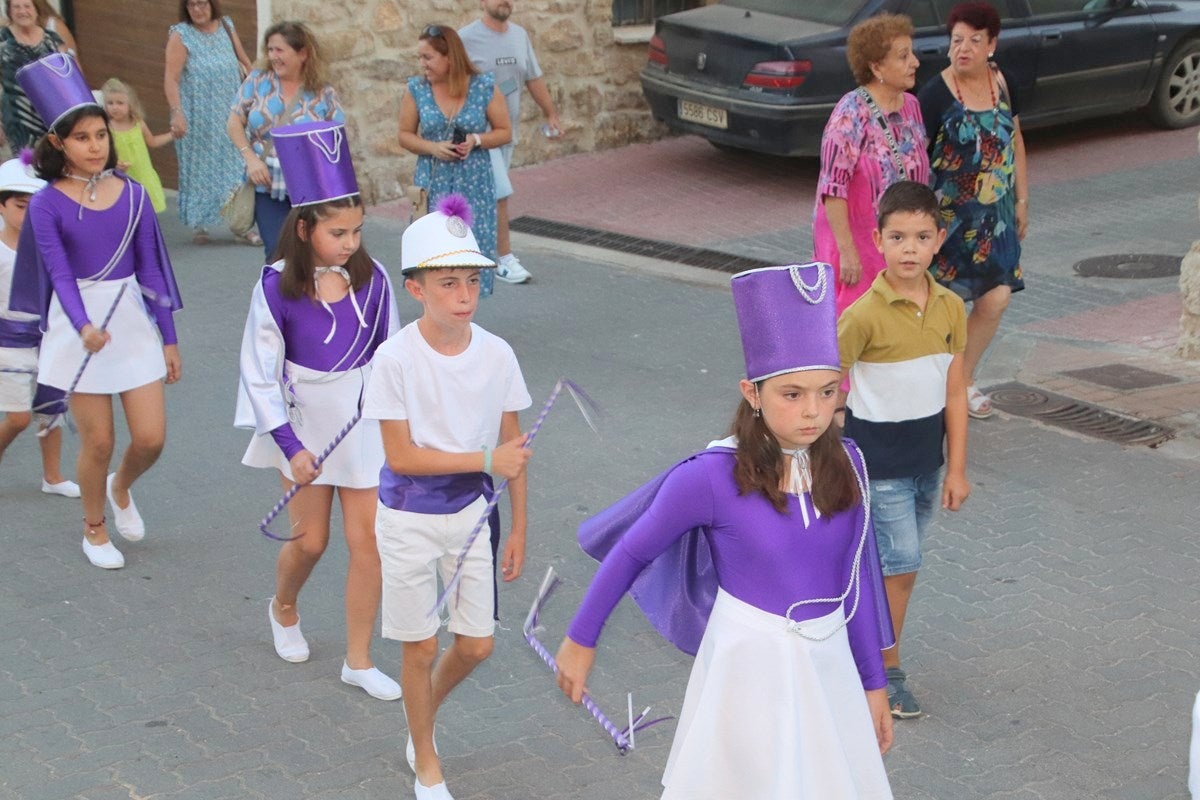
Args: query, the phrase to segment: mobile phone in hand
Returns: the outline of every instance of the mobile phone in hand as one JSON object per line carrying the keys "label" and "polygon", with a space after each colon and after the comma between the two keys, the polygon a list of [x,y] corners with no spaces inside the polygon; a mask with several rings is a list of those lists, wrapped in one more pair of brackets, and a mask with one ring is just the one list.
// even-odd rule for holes
{"label": "mobile phone in hand", "polygon": [[452,144],[457,145],[465,142],[467,138],[467,133],[459,127],[455,126],[453,130],[451,141]]}

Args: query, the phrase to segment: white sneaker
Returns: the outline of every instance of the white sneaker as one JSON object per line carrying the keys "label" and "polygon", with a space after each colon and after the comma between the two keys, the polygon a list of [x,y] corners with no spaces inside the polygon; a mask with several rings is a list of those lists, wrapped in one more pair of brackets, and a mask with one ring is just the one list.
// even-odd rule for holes
{"label": "white sneaker", "polygon": [[414,781],[414,793],[417,800],[454,800],[447,787],[444,781],[441,782],[431,787],[427,787],[421,784],[419,778]]}
{"label": "white sneaker", "polygon": [[382,700],[396,700],[401,698],[402,694],[400,685],[375,667],[361,670],[350,669],[344,661],[341,673],[341,679],[344,683],[361,688],[372,697]]}
{"label": "white sneaker", "polygon": [[135,542],[142,540],[145,535],[144,523],[130,492],[128,506],[124,508],[119,507],[113,496],[112,485],[115,478],[115,473],[108,475],[106,486],[106,494],[113,511],[115,527],[120,535],[128,541]]}
{"label": "white sneaker", "polygon": [[92,565],[105,569],[118,569],[123,567],[125,563],[123,556],[110,541],[100,545],[93,545],[84,537],[82,543],[83,552]]}
{"label": "white sneaker", "polygon": [[68,480],[52,484],[43,479],[41,491],[48,494],[54,494],[69,498],[79,498],[81,495],[79,486],[75,482]]}
{"label": "white sneaker", "polygon": [[293,626],[284,626],[275,619],[273,611],[274,596],[269,600],[268,609],[268,615],[271,626],[274,647],[280,658],[293,663],[300,663],[309,660],[310,652],[308,644],[300,630],[299,619]]}
{"label": "white sneaker", "polygon": [[521,264],[514,254],[510,253],[499,258],[495,275],[496,279],[509,284],[521,284],[529,281],[533,276]]}

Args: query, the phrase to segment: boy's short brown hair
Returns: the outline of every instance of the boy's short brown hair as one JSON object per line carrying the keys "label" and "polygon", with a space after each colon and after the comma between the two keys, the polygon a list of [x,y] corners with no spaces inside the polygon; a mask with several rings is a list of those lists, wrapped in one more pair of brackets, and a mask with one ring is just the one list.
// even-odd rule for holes
{"label": "boy's short brown hair", "polygon": [[937,196],[927,185],[913,181],[898,181],[887,188],[880,199],[877,222],[880,230],[884,228],[888,218],[895,213],[925,214],[931,217],[940,228],[942,224]]}

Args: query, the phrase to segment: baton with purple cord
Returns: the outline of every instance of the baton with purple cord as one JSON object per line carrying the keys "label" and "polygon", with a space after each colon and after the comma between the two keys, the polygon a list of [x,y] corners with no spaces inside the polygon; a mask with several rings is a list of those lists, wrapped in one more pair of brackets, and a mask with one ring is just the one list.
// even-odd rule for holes
{"label": "baton with purple cord", "polygon": [[[74,392],[82,376],[94,353],[87,351],[63,398],[55,400],[43,405],[52,405],[60,403],[65,403]],[[120,287],[117,295],[98,329],[100,333],[105,333],[108,326],[129,284],[124,282]],[[48,425],[37,435],[41,437],[52,430],[58,417],[62,416],[66,412],[61,412],[53,417]],[[37,406],[30,410],[37,412],[43,406]]]}
{"label": "baton with purple cord", "polygon": [[[627,694],[627,710],[629,721],[627,727],[620,729],[603,713],[588,693],[584,691],[581,702],[613,740],[620,754],[624,755],[635,747],[635,733],[672,718],[671,716],[657,718],[648,722],[643,722],[650,710],[650,706],[643,710],[636,718],[633,714],[632,694]],[[544,604],[559,582],[554,572],[553,567],[549,567],[523,626],[523,634],[527,642],[557,676],[559,669],[555,659],[536,637],[535,633],[538,626],[538,617]]]}
{"label": "baton with purple cord", "polygon": [[[457,558],[454,572],[450,580],[446,582],[443,592],[429,613],[430,617],[437,615],[445,606],[452,591],[457,588],[468,553],[497,505],[509,482],[506,478],[496,485],[492,497],[469,535]],[[576,403],[585,420],[594,432],[598,432],[592,418],[592,413],[599,413],[599,408],[577,384],[564,378],[557,381],[551,394],[543,406],[528,434],[523,447],[528,450],[535,438],[562,390],[566,389]]]}

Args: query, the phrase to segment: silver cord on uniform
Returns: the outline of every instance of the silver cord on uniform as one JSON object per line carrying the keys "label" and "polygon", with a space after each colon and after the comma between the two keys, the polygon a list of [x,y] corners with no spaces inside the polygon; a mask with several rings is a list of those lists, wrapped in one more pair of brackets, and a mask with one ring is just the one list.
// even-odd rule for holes
{"label": "silver cord on uniform", "polygon": [[332,322],[330,331],[323,341],[323,344],[328,344],[335,334],[337,325],[336,316],[328,303],[321,297],[318,284],[320,277],[328,272],[340,275],[346,282],[349,288],[349,296],[361,328],[368,328],[363,312],[357,302],[349,273],[343,266],[317,267],[314,274],[314,290],[323,308],[330,313]]}

